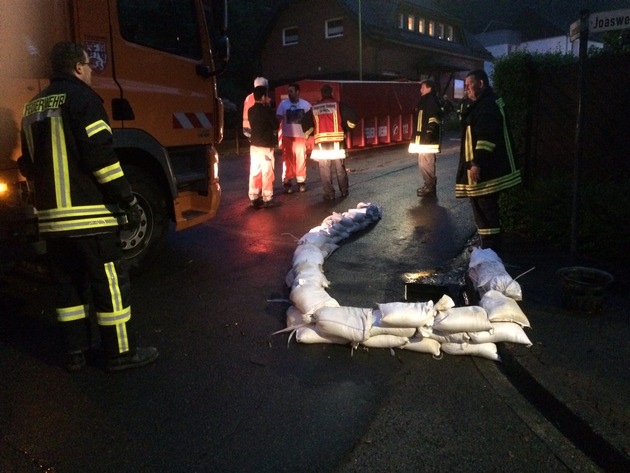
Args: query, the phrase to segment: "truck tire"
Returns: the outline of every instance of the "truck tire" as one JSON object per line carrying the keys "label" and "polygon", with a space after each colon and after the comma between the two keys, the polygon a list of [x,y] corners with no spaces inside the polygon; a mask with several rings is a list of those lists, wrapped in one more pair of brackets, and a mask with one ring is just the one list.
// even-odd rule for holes
{"label": "truck tire", "polygon": [[160,191],[156,178],[152,178],[151,173],[135,165],[128,165],[122,164],[123,170],[132,187],[134,193],[142,210],[142,218],[140,226],[135,231],[121,231],[121,242],[124,257],[127,261],[132,274],[137,274],[146,268],[151,263],[164,247],[169,227],[169,216],[166,199],[164,193]]}

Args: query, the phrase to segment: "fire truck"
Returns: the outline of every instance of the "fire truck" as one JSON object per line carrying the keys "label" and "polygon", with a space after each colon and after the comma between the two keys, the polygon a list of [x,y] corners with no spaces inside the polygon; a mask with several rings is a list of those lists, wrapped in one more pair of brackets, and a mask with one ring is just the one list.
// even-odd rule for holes
{"label": "fire truck", "polygon": [[215,147],[223,138],[223,102],[217,95],[216,77],[226,66],[229,54],[229,45],[225,32],[227,25],[227,0],[1,0],[0,5],[0,244],[7,249],[9,245],[37,239],[37,211],[33,206],[32,188],[19,173],[16,163],[21,153],[19,132],[23,105],[48,85],[50,74],[48,54],[57,41],[73,41],[83,44],[89,54],[92,71],[92,86],[102,98],[110,119],[115,148],[124,171],[143,210],[142,224],[135,232],[121,232],[122,247],[132,269],[144,266],[163,246],[172,221],[176,232],[204,222],[215,216],[220,203],[219,158]]}

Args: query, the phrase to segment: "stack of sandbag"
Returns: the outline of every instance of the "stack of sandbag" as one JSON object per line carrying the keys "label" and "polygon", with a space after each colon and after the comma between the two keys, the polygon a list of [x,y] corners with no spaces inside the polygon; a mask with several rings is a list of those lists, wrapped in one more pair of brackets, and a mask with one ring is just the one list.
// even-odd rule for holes
{"label": "stack of sandbag", "polygon": [[471,253],[470,257],[468,273],[469,278],[473,284],[480,297],[490,290],[496,290],[513,299],[518,301],[522,300],[522,291],[520,285],[507,272],[500,257],[491,249],[474,248]]}
{"label": "stack of sandbag", "polygon": [[337,248],[341,240],[381,219],[382,210],[373,204],[360,203],[356,208],[343,213],[334,213],[299,239],[293,258],[293,264],[285,279],[287,286],[291,288],[290,297],[292,304],[287,311],[287,328],[275,333],[290,332],[289,343],[293,335],[299,343],[330,343],[373,348],[397,348],[440,356],[442,352],[454,355],[474,355],[498,361],[496,342],[508,342],[532,345],[522,327],[529,327],[529,322],[513,298],[506,296],[503,291],[511,295],[520,294],[520,287],[509,277],[496,253],[483,249],[471,259],[475,280],[482,282],[483,294],[479,306],[456,307],[452,299],[446,294],[435,305],[432,301],[379,303],[376,308],[343,307],[325,291],[330,284],[323,271],[323,263]]}
{"label": "stack of sandbag", "polygon": [[311,322],[310,318],[317,309],[324,307],[339,307],[339,303],[326,292],[330,284],[323,273],[323,262],[339,246],[336,244],[353,233],[363,229],[381,219],[382,209],[374,204],[361,202],[355,208],[343,213],[334,213],[322,221],[321,225],[312,229],[298,240],[298,244],[293,256],[292,267],[285,279],[287,286],[291,288],[290,299],[303,318],[305,322]]}

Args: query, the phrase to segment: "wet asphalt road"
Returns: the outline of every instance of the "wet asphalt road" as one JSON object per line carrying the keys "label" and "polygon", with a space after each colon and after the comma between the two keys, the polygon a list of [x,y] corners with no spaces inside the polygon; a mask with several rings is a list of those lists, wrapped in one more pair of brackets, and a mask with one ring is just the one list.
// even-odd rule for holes
{"label": "wet asphalt road", "polygon": [[[453,356],[435,360],[430,355],[382,349],[356,350],[344,346],[287,344],[287,335],[270,335],[283,327],[289,292],[284,282],[298,238],[335,211],[344,211],[363,201],[383,206],[383,220],[343,242],[325,263],[326,276],[332,284],[328,292],[344,306],[372,307],[379,302],[404,301],[403,274],[437,267],[458,255],[474,230],[468,201],[454,199],[454,178],[457,161],[457,142],[449,141],[438,161],[438,201],[422,202],[414,195],[420,179],[416,161],[404,148],[359,152],[346,161],[350,172],[350,197],[324,203],[316,165],[309,162],[308,192],[277,196],[281,207],[253,211],[247,204],[248,156],[226,155],[221,164],[223,203],[215,220],[170,237],[165,253],[146,273],[134,281],[132,313],[142,344],[158,346],[161,356],[154,365],[110,375],[95,366],[71,375],[62,370],[50,303],[51,285],[11,273],[0,286],[0,471],[61,473],[140,472],[242,472],[571,471],[578,454],[528,406],[504,379],[496,362]],[[280,160],[276,167],[276,190],[280,192]]]}

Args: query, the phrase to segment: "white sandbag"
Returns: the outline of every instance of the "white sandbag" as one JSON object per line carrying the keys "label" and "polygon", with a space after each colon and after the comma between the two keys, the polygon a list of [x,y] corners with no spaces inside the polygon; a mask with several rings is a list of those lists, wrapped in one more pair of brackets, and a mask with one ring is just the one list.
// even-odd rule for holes
{"label": "white sandbag", "polygon": [[430,338],[422,337],[412,337],[406,345],[402,347],[403,349],[421,353],[427,353],[436,356],[440,356],[440,348],[441,346],[439,342]]}
{"label": "white sandbag", "polygon": [[301,263],[308,262],[316,264],[324,264],[324,255],[320,249],[316,246],[311,244],[304,244],[302,245],[298,245],[294,252],[293,261],[293,266]]}
{"label": "white sandbag", "polygon": [[486,312],[481,306],[467,306],[465,307],[455,307],[448,310],[438,312],[433,321],[433,331],[446,332],[474,332],[492,329],[492,325],[488,319]]}
{"label": "white sandbag", "polygon": [[348,344],[348,340],[344,339],[340,337],[328,336],[320,334],[317,330],[315,326],[307,325],[309,326],[304,326],[297,329],[295,335],[296,339],[299,343],[312,344],[338,344],[343,345]]}
{"label": "white sandbag", "polygon": [[498,290],[507,296],[517,300],[522,300],[522,290],[519,283],[514,280],[507,272],[500,257],[491,249],[474,248],[471,254],[469,265],[468,275],[478,293],[482,296],[489,290]]}
{"label": "white sandbag", "polygon": [[362,341],[360,344],[368,348],[403,348],[409,342],[409,338],[407,337],[392,335],[381,335],[371,336],[366,340]]}
{"label": "white sandbag", "polygon": [[320,228],[318,226],[317,229],[312,230],[301,237],[298,241],[298,245],[306,244],[310,244],[320,248],[324,245],[330,241],[328,237],[320,232]]}
{"label": "white sandbag", "polygon": [[318,264],[308,262],[304,262],[294,266],[290,272],[295,277],[290,287],[294,287],[297,285],[302,285],[309,284],[318,285],[325,288],[328,288],[330,284],[329,280],[326,278],[322,270],[322,266]]}
{"label": "white sandbag", "polygon": [[530,327],[529,321],[515,300],[503,294],[500,291],[492,290],[484,294],[480,301],[480,306],[484,308],[488,315],[488,319],[492,322],[514,322],[524,327]]}
{"label": "white sandbag", "polygon": [[493,343],[471,344],[443,343],[441,346],[441,350],[446,353],[452,355],[468,355],[481,357],[496,361],[500,361],[500,358],[498,354],[496,345]]}
{"label": "white sandbag", "polygon": [[286,322],[287,328],[302,326],[302,325],[307,324],[313,323],[312,315],[305,315],[300,312],[293,304],[287,309],[286,316]]}
{"label": "white sandbag", "polygon": [[426,325],[432,324],[435,313],[432,300],[427,302],[417,302],[409,303],[403,302],[381,303],[377,304],[382,315],[381,322],[383,326],[398,327],[410,327],[417,328]]}
{"label": "white sandbag", "polygon": [[368,338],[372,315],[372,309],[351,307],[324,307],[315,311],[313,315],[317,330],[321,334],[325,336],[332,336],[341,337],[349,341],[356,342],[362,342]]}
{"label": "white sandbag", "polygon": [[339,303],[326,292],[325,289],[320,286],[311,284],[297,285],[291,290],[289,298],[301,313],[307,315],[313,314],[318,309],[322,307],[339,307]]}
{"label": "white sandbag", "polygon": [[505,342],[519,344],[523,344],[529,347],[532,344],[522,327],[518,324],[513,322],[492,322],[493,331],[471,332],[468,334],[471,341],[476,344],[485,343],[498,343]]}
{"label": "white sandbag", "polygon": [[381,219],[382,215],[382,209],[383,208],[371,203],[367,203],[361,202],[355,207],[358,209],[365,209],[366,213],[366,217],[375,222]]}
{"label": "white sandbag", "polygon": [[384,326],[382,323],[382,314],[380,310],[377,309],[372,311],[372,321],[370,331],[369,333],[370,337],[380,335],[393,335],[410,338],[413,337],[416,332],[416,328],[412,327],[394,327]]}
{"label": "white sandbag", "polygon": [[441,343],[470,343],[471,339],[467,332],[455,332],[451,333],[447,332],[441,332],[433,330],[425,336]]}
{"label": "white sandbag", "polygon": [[349,209],[348,211],[344,213],[344,215],[351,219],[356,223],[360,223],[366,221],[366,213],[365,209]]}
{"label": "white sandbag", "polygon": [[435,303],[434,308],[437,311],[444,311],[452,308],[456,305],[452,298],[445,294]]}

